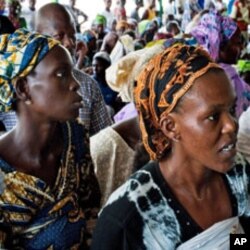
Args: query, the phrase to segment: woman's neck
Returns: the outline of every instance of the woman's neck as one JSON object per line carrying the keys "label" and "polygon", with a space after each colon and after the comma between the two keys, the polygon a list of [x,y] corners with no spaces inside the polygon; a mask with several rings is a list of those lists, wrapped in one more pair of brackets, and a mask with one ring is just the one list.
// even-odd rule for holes
{"label": "woman's neck", "polygon": [[182,162],[178,160],[174,160],[170,158],[171,159],[164,160],[159,162],[161,172],[164,178],[167,182],[172,188],[177,190],[182,189],[188,190],[190,194],[198,199],[202,196],[211,182],[220,175],[220,174],[207,168],[204,166],[194,166],[190,165],[184,161]]}
{"label": "woman's neck", "polygon": [[34,156],[38,156],[41,154],[43,154],[50,149],[55,142],[58,134],[58,124],[56,123],[50,123],[36,124],[35,126],[31,124],[27,126],[23,127],[21,123],[17,124],[16,128],[14,132],[14,139],[16,143],[22,145],[23,148],[25,148],[27,153],[32,155]]}

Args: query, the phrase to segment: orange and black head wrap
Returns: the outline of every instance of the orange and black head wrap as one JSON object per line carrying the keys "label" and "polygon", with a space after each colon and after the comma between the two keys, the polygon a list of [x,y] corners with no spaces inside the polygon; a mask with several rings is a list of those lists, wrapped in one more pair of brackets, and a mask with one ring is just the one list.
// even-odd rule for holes
{"label": "orange and black head wrap", "polygon": [[143,143],[152,160],[159,159],[164,156],[171,146],[170,141],[161,131],[159,123],[161,118],[169,114],[175,107],[178,101],[190,88],[196,79],[204,74],[211,68],[221,68],[218,64],[214,63],[206,51],[198,47],[195,47],[182,44],[174,44],[161,53],[152,58],[139,75],[137,79],[137,85],[135,88],[135,101],[139,113],[140,127],[142,134]]}

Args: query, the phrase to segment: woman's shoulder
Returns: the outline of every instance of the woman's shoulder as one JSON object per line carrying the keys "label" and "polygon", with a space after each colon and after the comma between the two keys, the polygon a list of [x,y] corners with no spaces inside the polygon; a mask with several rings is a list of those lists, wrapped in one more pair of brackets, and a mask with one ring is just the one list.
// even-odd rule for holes
{"label": "woman's shoulder", "polygon": [[245,160],[244,156],[239,153],[236,154],[234,167],[226,174],[226,175],[228,182],[234,196],[236,197],[238,205],[238,214],[241,215],[249,212],[248,195],[249,197],[250,176],[250,166],[246,159]]}
{"label": "woman's shoulder", "polygon": [[[101,213],[107,214],[110,216],[116,217],[117,220],[125,222],[131,218],[139,215],[138,211],[142,210],[146,211],[149,207],[147,201],[153,204],[156,200],[154,199],[161,199],[162,195],[160,189],[152,176],[151,172],[156,164],[151,162],[144,166],[141,170],[139,170],[133,174],[131,176],[126,182],[112,193],[104,207]],[[154,198],[154,192],[156,196]]]}
{"label": "woman's shoulder", "polygon": [[242,154],[238,152],[235,157],[234,161],[234,165],[232,169],[226,174],[228,178],[232,178],[236,177],[240,178],[246,176],[244,175],[248,175],[250,178],[250,165],[249,163],[243,155],[244,154]]}

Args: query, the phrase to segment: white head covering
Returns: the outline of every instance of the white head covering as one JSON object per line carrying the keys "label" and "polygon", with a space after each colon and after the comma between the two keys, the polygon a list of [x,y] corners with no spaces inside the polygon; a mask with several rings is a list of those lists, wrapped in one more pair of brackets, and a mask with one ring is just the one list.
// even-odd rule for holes
{"label": "white head covering", "polygon": [[106,80],[111,89],[118,92],[123,102],[132,102],[134,99],[133,94],[134,82],[146,63],[155,55],[159,53],[164,50],[164,46],[160,44],[156,44],[156,45],[139,50],[131,52],[116,62],[111,65],[106,71]]}

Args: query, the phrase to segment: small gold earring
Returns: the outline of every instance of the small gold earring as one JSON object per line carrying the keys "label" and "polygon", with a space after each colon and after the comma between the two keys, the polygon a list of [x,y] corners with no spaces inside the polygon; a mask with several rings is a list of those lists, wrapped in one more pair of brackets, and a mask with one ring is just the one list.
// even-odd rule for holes
{"label": "small gold earring", "polygon": [[30,105],[31,104],[31,100],[29,99],[28,98],[25,102],[26,105]]}

